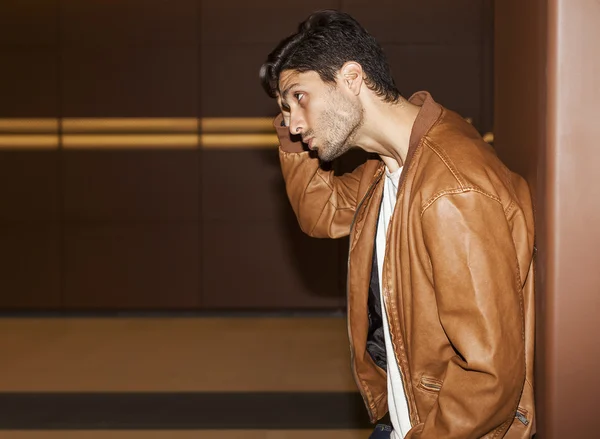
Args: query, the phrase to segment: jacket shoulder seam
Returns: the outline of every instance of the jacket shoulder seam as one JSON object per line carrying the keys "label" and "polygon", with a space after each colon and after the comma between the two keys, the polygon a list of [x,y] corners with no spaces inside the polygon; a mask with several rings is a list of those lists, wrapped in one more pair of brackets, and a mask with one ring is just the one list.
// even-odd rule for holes
{"label": "jacket shoulder seam", "polygon": [[452,174],[460,186],[463,187],[466,185],[464,180],[449,158],[442,152],[435,142],[434,142],[429,138],[425,137],[423,143],[433,151],[442,161],[446,167]]}
{"label": "jacket shoulder seam", "polygon": [[422,218],[426,210],[439,199],[445,196],[449,195],[453,195],[471,192],[478,193],[489,198],[498,203],[502,208],[502,204],[500,198],[481,189],[481,188],[474,186],[466,186],[468,187],[463,187],[451,189],[445,189],[438,192],[432,196],[422,204],[420,216]]}

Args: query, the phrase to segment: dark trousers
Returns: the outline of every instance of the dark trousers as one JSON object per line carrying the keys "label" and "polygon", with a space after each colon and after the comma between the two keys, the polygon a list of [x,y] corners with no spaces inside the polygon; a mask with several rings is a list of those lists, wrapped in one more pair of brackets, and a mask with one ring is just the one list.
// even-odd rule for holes
{"label": "dark trousers", "polygon": [[376,428],[370,436],[369,439],[389,439],[391,436],[392,428],[390,425],[384,424],[377,424]]}

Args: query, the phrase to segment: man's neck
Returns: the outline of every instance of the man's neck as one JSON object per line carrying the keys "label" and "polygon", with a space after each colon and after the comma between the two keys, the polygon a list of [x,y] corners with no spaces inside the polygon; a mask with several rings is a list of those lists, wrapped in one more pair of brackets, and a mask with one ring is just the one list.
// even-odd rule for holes
{"label": "man's neck", "polygon": [[389,103],[381,101],[378,97],[366,99],[364,103],[364,123],[359,132],[356,140],[358,146],[369,152],[377,153],[391,172],[395,172],[400,167],[404,165],[408,152],[412,129],[420,108],[403,99],[396,103]]}

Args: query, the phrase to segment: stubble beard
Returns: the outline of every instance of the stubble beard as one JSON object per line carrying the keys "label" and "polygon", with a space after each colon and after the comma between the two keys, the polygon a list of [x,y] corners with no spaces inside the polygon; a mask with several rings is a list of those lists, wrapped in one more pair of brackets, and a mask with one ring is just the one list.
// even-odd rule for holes
{"label": "stubble beard", "polygon": [[334,98],[334,101],[321,117],[319,125],[322,131],[327,133],[327,137],[317,149],[318,155],[321,161],[329,162],[339,157],[356,145],[355,142],[356,136],[363,123],[363,109],[356,104],[343,97]]}

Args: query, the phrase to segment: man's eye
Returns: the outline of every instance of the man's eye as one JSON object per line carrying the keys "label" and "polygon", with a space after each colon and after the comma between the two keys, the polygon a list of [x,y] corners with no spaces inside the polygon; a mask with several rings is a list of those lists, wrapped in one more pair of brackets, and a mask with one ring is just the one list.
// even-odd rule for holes
{"label": "man's eye", "polygon": [[295,93],[294,95],[297,101],[299,101],[303,98],[304,94],[302,93]]}

